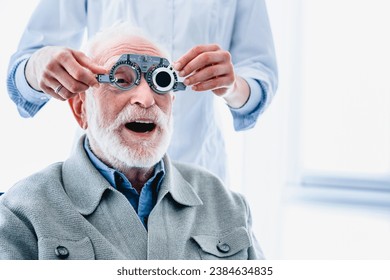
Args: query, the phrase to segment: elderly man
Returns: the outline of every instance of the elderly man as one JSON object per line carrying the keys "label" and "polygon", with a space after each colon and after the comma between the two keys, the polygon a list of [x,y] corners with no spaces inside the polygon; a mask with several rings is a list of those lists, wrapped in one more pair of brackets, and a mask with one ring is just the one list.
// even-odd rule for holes
{"label": "elderly man", "polygon": [[172,131],[171,109],[174,98],[172,91],[181,89],[185,86],[178,82],[175,73],[160,49],[144,37],[121,27],[101,32],[89,45],[89,54],[94,62],[110,69],[109,74],[98,75],[99,87],[93,88],[70,99],[69,103],[76,120],[87,133],[80,139],[72,156],[64,162],[56,163],[18,183],[0,198],[0,258],[5,259],[255,259],[264,257],[251,231],[251,220],[249,208],[243,197],[226,189],[216,177],[204,170],[187,164],[172,163],[165,154],[169,144]]}

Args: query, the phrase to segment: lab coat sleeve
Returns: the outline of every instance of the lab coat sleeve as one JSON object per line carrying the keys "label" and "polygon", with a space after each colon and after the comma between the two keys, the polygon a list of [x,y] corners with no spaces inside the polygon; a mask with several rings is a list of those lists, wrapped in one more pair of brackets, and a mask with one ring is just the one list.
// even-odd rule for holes
{"label": "lab coat sleeve", "polygon": [[46,46],[64,46],[72,48],[79,48],[81,44],[87,20],[86,12],[87,8],[87,2],[80,0],[41,0],[33,13],[21,38],[17,51],[11,58],[9,64],[7,78],[7,86],[9,95],[16,105],[21,116],[24,117],[32,117],[51,99],[43,93],[35,90],[30,87],[25,79],[24,70],[26,64],[30,56],[39,49]]}
{"label": "lab coat sleeve", "polygon": [[233,33],[230,50],[236,74],[244,78],[247,82],[250,88],[250,96],[247,102],[239,109],[230,108],[234,121],[234,128],[238,131],[252,128],[256,123],[258,117],[269,105],[274,95],[277,88],[278,78],[278,74],[273,39],[265,2],[264,0],[247,0],[243,1],[237,1],[237,7]]}

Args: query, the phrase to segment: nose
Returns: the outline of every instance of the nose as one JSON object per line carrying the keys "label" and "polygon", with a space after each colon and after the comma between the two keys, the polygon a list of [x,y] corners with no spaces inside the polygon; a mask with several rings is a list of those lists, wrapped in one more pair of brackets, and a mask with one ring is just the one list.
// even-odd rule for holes
{"label": "nose", "polygon": [[149,86],[145,79],[141,79],[141,81],[139,85],[135,87],[132,91],[133,91],[131,95],[130,102],[133,105],[137,105],[143,108],[148,108],[154,105],[155,103],[155,94],[154,92]]}

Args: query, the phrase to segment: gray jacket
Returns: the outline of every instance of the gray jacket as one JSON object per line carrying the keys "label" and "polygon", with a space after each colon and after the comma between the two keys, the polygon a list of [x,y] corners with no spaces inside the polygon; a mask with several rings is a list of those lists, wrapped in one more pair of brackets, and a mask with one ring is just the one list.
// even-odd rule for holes
{"label": "gray jacket", "polygon": [[148,219],[148,232],[143,226],[135,211],[124,195],[112,187],[93,166],[84,150],[82,136],[73,155],[66,162],[56,163],[16,184],[0,198],[0,259],[252,259],[263,258],[262,253],[252,233],[249,207],[243,197],[226,189],[218,179],[207,171],[187,164],[171,163],[168,157],[164,157],[166,173],[159,192],[157,202]]}

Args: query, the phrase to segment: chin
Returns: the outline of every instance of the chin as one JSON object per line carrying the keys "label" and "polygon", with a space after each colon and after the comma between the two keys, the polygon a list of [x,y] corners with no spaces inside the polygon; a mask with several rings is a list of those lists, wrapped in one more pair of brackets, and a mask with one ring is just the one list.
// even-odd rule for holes
{"label": "chin", "polygon": [[147,149],[143,148],[135,149],[131,149],[127,147],[123,147],[122,152],[119,159],[117,156],[116,159],[122,162],[122,165],[126,165],[127,168],[148,168],[152,167],[158,163],[163,157],[166,151],[160,151],[160,149],[155,150],[153,149]]}
{"label": "chin", "polygon": [[[146,120],[146,116],[132,117],[129,119],[137,119],[137,121],[129,122],[125,122],[120,118],[108,126],[103,124],[103,121],[93,114],[88,117],[89,126],[87,130],[87,135],[94,153],[104,162],[114,168],[120,171],[128,170],[130,168],[150,168],[157,164],[163,157],[167,151],[171,138],[173,121],[161,113],[159,117],[160,121],[151,122]],[[128,119],[127,114],[124,114],[124,119]]]}
{"label": "chin", "polygon": [[103,133],[99,133],[98,137],[94,137],[93,133],[89,133],[88,137],[92,146],[92,141],[101,152],[101,158],[110,166],[120,171],[124,171],[133,168],[150,168],[157,164],[164,156],[168,148],[170,140],[170,133],[163,133],[157,143],[154,141],[141,141],[137,143],[129,143],[123,139],[116,133],[107,134]]}

